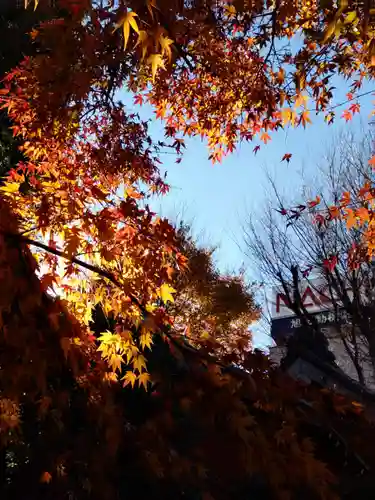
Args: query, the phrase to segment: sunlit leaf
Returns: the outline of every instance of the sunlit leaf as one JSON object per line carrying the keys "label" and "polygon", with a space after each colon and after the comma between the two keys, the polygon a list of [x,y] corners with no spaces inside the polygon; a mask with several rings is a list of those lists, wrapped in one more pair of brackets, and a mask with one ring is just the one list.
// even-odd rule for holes
{"label": "sunlit leaf", "polygon": [[161,68],[165,69],[163,58],[161,54],[153,54],[151,55],[150,55],[147,61],[151,66],[152,70],[152,78],[154,82],[155,78],[157,72],[159,68]]}
{"label": "sunlit leaf", "polygon": [[160,288],[159,293],[161,298],[164,303],[172,302],[173,303],[174,302],[173,293],[176,293],[176,291],[173,287],[168,284],[164,283]]}
{"label": "sunlit leaf", "polygon": [[143,372],[139,374],[137,379],[139,384],[139,386],[143,386],[146,391],[148,389],[148,385],[150,382],[150,377],[149,373],[145,372]]}
{"label": "sunlit leaf", "polygon": [[128,41],[130,34],[130,26],[137,33],[139,33],[139,29],[135,18],[138,15],[133,11],[129,11],[120,20],[116,25],[114,29],[115,32],[118,29],[122,26],[123,30],[124,44],[124,50],[126,49],[128,42]]}
{"label": "sunlit leaf", "polygon": [[124,387],[130,384],[133,388],[137,379],[137,375],[133,372],[131,371],[127,371],[123,378],[121,379],[123,382]]}

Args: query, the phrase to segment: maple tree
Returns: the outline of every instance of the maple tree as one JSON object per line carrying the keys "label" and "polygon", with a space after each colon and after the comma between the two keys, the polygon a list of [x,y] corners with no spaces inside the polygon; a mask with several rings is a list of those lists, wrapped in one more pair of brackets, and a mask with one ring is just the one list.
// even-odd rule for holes
{"label": "maple tree", "polygon": [[[171,223],[153,213],[146,202],[156,193],[164,193],[169,189],[159,169],[159,154],[165,149],[176,151],[178,162],[184,146],[182,134],[207,137],[212,161],[218,161],[242,139],[269,142],[272,131],[289,124],[305,126],[311,121],[308,96],[318,111],[327,111],[330,121],[331,75],[341,73],[352,78],[354,93],[372,71],[367,9],[348,17],[347,7],[288,0],[284,2],[135,0],[123,2],[78,0],[61,0],[51,19],[31,30],[31,53],[4,77],[0,95],[23,158],[12,166],[1,188],[0,203],[1,312],[0,437],[5,480],[0,484],[6,498],[96,498],[148,498],[156,488],[162,498],[247,498],[253,494],[283,498],[333,498],[358,492],[357,474],[366,472],[370,487],[374,456],[370,448],[373,426],[358,403],[298,385],[272,368],[264,355],[238,352],[238,341],[248,340],[247,323],[255,311],[242,281],[219,277],[203,262],[214,292],[229,284],[236,288],[238,327],[224,317],[218,337],[221,347],[226,344],[241,356],[241,369],[224,363],[182,339],[174,319],[193,323],[192,342],[199,345],[201,327],[183,305],[184,270],[189,275],[188,255],[194,263],[194,249],[183,244]],[[148,123],[121,103],[120,90],[134,92],[136,103],[150,102],[165,123],[166,140],[154,140],[148,134]],[[339,446],[350,447],[350,465],[335,453],[334,431],[340,435]],[[293,52],[279,42],[302,33],[304,45]],[[41,9],[43,0],[27,7]],[[106,326],[99,329],[99,311]],[[333,29],[344,15],[343,26]],[[174,301],[176,310],[164,306]],[[213,315],[207,307],[202,314]]]}
{"label": "maple tree", "polygon": [[177,297],[168,309],[174,318],[174,330],[185,336],[189,342],[198,347],[214,354],[226,362],[239,362],[244,355],[251,349],[251,337],[250,324],[259,319],[259,309],[254,300],[251,287],[247,285],[243,273],[222,275],[216,268],[213,259],[214,249],[199,246],[194,242],[188,226],[181,224],[178,228],[177,237],[180,241],[181,250],[188,260],[188,267],[175,278],[174,285]]}

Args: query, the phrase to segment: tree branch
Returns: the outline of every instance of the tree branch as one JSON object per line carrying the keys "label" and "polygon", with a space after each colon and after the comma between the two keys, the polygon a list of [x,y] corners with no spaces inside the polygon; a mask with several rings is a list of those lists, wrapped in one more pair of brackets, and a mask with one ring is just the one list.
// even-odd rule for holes
{"label": "tree branch", "polygon": [[[52,254],[63,258],[108,280],[119,288],[123,288],[123,284],[110,272],[85,262],[60,250],[51,247],[45,244],[19,234],[16,234],[0,230],[0,233],[7,238],[19,241],[34,246]],[[159,332],[167,336],[170,341],[177,347],[190,353],[206,361],[217,365],[225,371],[233,374],[238,377],[248,380],[251,384],[255,392],[256,386],[252,376],[244,370],[231,365],[226,365],[211,355],[204,353],[190,345],[185,339],[181,338],[181,343],[172,335],[164,329],[159,328]],[[150,314],[137,298],[133,294],[126,292],[132,303],[138,307],[145,319]]]}

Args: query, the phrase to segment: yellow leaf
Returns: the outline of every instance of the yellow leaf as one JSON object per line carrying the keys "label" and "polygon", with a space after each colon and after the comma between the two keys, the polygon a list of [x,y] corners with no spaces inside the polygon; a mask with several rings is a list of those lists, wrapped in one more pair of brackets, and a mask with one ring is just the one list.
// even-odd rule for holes
{"label": "yellow leaf", "polygon": [[134,47],[136,48],[139,44],[144,45],[147,39],[148,39],[148,35],[146,31],[142,30],[141,29],[138,33],[138,38],[136,43]]}
{"label": "yellow leaf", "polygon": [[169,61],[170,59],[171,61],[171,50],[170,46],[173,44],[173,40],[167,37],[164,37],[162,33],[159,39],[159,42],[161,46],[162,51],[162,55],[166,55]]}
{"label": "yellow leaf", "polygon": [[300,107],[302,105],[306,106],[306,105],[308,101],[308,95],[304,94],[298,93],[295,100],[295,104],[296,108]]}
{"label": "yellow leaf", "polygon": [[165,69],[165,67],[162,56],[161,54],[153,54],[147,59],[148,64],[150,64],[152,68],[152,79],[154,82],[158,68],[162,68]]}
{"label": "yellow leaf", "polygon": [[149,373],[145,372],[143,372],[138,376],[138,380],[139,386],[143,385],[145,390],[147,391],[147,386],[150,381],[150,377]]}
{"label": "yellow leaf", "polygon": [[118,370],[120,371],[121,369],[122,357],[119,355],[113,354],[113,355],[109,357],[109,365],[114,372]]}
{"label": "yellow leaf", "polygon": [[174,297],[171,295],[177,291],[172,287],[169,285],[165,283],[160,288],[159,293],[162,300],[165,303],[169,302],[174,303]]}
{"label": "yellow leaf", "polygon": [[103,377],[105,382],[116,382],[118,381],[118,377],[117,377],[116,373],[112,372],[105,372]]}
{"label": "yellow leaf", "polygon": [[236,14],[236,9],[234,5],[230,4],[225,6],[225,10],[229,18],[233,18]]}
{"label": "yellow leaf", "polygon": [[100,337],[98,337],[98,340],[103,343],[106,344],[110,343],[113,339],[113,335],[112,332],[108,331],[107,331],[100,334]]}
{"label": "yellow leaf", "polygon": [[300,124],[301,122],[304,128],[305,128],[307,123],[312,123],[310,118],[309,116],[310,114],[308,110],[304,110],[306,111],[303,111],[300,117]]}
{"label": "yellow leaf", "polygon": [[294,126],[295,122],[296,113],[290,108],[285,108],[281,110],[283,126],[284,125],[286,125],[290,122],[291,125]]}
{"label": "yellow leaf", "polygon": [[349,12],[345,15],[344,24],[350,24],[357,19],[357,12],[354,10]]}
{"label": "yellow leaf", "polygon": [[[25,9],[27,8],[30,3],[32,3],[32,0],[25,0],[24,3]],[[34,11],[35,11],[38,5],[39,1],[40,0],[34,0]]]}
{"label": "yellow leaf", "polygon": [[152,313],[157,309],[157,305],[148,303],[147,305],[146,303],[146,311]]}
{"label": "yellow leaf", "polygon": [[149,348],[151,351],[151,346],[153,342],[152,337],[152,335],[147,330],[140,335],[140,343],[143,350],[144,350],[145,347]]}
{"label": "yellow leaf", "polygon": [[133,388],[137,379],[137,375],[134,372],[128,371],[122,379],[120,379],[124,381],[123,385],[124,387],[130,384]]}
{"label": "yellow leaf", "polygon": [[139,31],[137,23],[135,19],[135,17],[138,15],[134,12],[129,12],[127,16],[128,21],[130,25],[133,29],[135,32],[139,33]]}
{"label": "yellow leaf", "polygon": [[139,34],[139,29],[136,21],[135,18],[137,15],[134,11],[130,11],[123,17],[120,20],[116,25],[113,31],[114,32],[115,31],[122,26],[123,27],[124,43],[124,50],[126,49],[128,41],[130,34],[130,27],[132,27],[135,32]]}
{"label": "yellow leaf", "polygon": [[0,187],[0,191],[7,193],[17,193],[19,190],[20,184],[17,182],[11,182],[13,183],[7,182],[4,186]]}
{"label": "yellow leaf", "polygon": [[133,365],[134,370],[136,370],[140,372],[144,369],[146,369],[146,360],[143,355],[139,355],[135,357],[132,363]]}
{"label": "yellow leaf", "polygon": [[200,336],[202,340],[206,340],[211,339],[211,337],[210,333],[205,330],[203,330],[201,334],[200,335]]}

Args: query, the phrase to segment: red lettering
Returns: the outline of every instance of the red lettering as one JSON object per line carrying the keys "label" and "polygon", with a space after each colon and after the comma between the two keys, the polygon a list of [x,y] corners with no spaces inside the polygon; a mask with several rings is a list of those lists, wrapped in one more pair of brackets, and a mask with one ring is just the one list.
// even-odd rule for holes
{"label": "red lettering", "polygon": [[279,313],[280,311],[281,304],[281,300],[282,300],[285,306],[289,308],[290,308],[290,304],[288,300],[286,295],[281,293],[278,293],[276,299],[276,312]]}
{"label": "red lettering", "polygon": [[[309,308],[316,306],[319,307],[320,305],[330,303],[331,301],[330,297],[325,294],[326,286],[320,291],[316,291],[316,295],[309,285],[307,286],[302,295],[301,300],[304,307]],[[282,307],[286,307],[291,309],[291,304],[290,304],[286,295],[282,293],[278,293],[276,297],[276,313],[279,313]]]}
{"label": "red lettering", "polygon": [[[301,301],[302,299],[302,303],[306,308],[309,307],[313,307],[314,305],[318,306],[320,303],[318,299],[315,296],[313,292],[309,286],[307,286],[302,296]],[[307,298],[310,298],[312,301],[312,303],[307,303],[305,302]]]}

